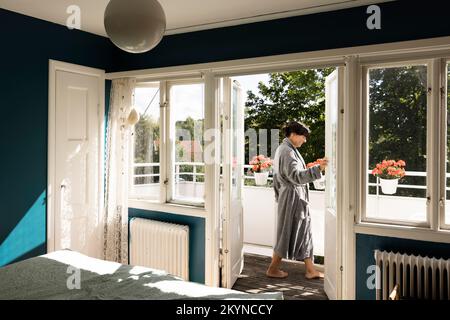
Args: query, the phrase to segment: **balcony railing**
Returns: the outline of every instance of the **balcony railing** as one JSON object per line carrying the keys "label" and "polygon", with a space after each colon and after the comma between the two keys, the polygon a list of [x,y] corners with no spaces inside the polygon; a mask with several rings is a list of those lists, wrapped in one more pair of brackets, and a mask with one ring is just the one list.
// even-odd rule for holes
{"label": "balcony railing", "polygon": [[[244,242],[270,248],[274,242],[275,232],[276,206],[273,189],[268,186],[253,187],[254,176],[247,173],[251,165],[243,165],[243,177],[245,182],[243,190],[244,224]],[[410,197],[395,195],[383,195],[380,190],[380,181],[377,177],[376,181],[368,183],[368,187],[376,187],[367,198],[367,215],[375,219],[396,219],[402,221],[410,221],[423,220],[426,209],[426,199],[422,197]],[[204,163],[198,162],[177,162],[175,164],[174,177],[178,188],[185,188],[183,192],[187,194],[192,191],[192,197],[203,195],[204,189],[200,188],[204,180]],[[321,191],[311,191],[310,196],[314,247],[317,254],[322,255],[324,251],[324,231],[325,193]],[[135,163],[133,168],[153,168],[154,173],[135,173],[131,176],[133,183],[132,189],[137,197],[151,199],[153,194],[159,197],[159,182],[149,183],[136,183],[137,178],[153,178],[159,181],[159,163]],[[399,184],[398,188],[413,190],[426,190],[426,185]],[[426,172],[408,171],[405,174],[409,177],[426,177]],[[366,174],[372,175],[369,169]],[[203,181],[199,181],[201,176]]]}
{"label": "balcony railing", "polygon": [[[174,177],[176,182],[183,181],[185,180],[180,176],[191,176],[190,182],[197,182],[199,176],[204,177],[204,163],[200,162],[176,162],[175,164]],[[132,180],[134,185],[147,185],[145,184],[135,184],[136,178],[141,178],[158,177],[158,182],[160,174],[158,173],[151,173],[136,174],[134,169],[133,171]],[[158,163],[133,163],[133,168],[158,168],[158,172],[160,164]],[[398,184],[398,188],[407,189],[415,189],[426,190],[426,185]],[[427,177],[427,172],[412,171],[406,171],[406,177]],[[250,165],[243,165],[243,176],[244,180],[254,180],[254,176],[247,174],[249,169],[253,166]],[[366,185],[370,187],[376,187],[376,194],[379,195],[380,180],[377,176],[376,182],[370,182]],[[180,168],[183,166],[187,166],[192,167],[192,171],[184,171]],[[450,173],[446,173],[446,178],[450,178]],[[273,177],[269,176],[267,180],[271,181]],[[368,175],[371,175],[371,170],[367,170]],[[446,191],[450,191],[450,187],[446,187]]]}
{"label": "balcony railing", "polygon": [[[192,176],[191,182],[198,182],[202,183],[204,181],[198,181],[198,177],[204,177],[204,171],[197,168],[204,168],[204,163],[198,162],[177,162],[174,164],[175,168],[175,182],[186,181],[180,176]],[[160,164],[158,163],[134,163],[132,168],[134,168],[132,177],[133,185],[147,185],[159,183],[160,182],[149,183],[145,184],[136,184],[136,178],[141,178],[158,177],[158,181],[159,181],[160,173],[136,174],[135,172],[135,168],[144,168],[144,172],[146,168],[158,168],[158,173]],[[183,166],[188,166],[192,167],[192,171],[184,171],[180,168]]]}

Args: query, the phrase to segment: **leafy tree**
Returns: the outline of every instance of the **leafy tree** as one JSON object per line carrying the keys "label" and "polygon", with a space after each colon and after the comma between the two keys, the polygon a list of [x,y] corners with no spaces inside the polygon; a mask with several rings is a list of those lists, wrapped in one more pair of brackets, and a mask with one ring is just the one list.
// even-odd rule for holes
{"label": "leafy tree", "polygon": [[[426,146],[427,80],[427,68],[423,66],[409,66],[407,67],[397,67],[373,69],[369,71],[369,168],[373,168],[376,164],[384,159],[405,160],[408,171],[426,171]],[[396,195],[425,197],[425,190],[415,190],[399,188]],[[416,185],[425,185],[425,177],[407,177],[402,178],[402,183]],[[376,180],[372,177],[371,182]]]}
{"label": "leafy tree", "polygon": [[[385,159],[405,160],[409,171],[426,171],[426,155],[427,71],[426,66],[409,66],[408,67],[380,68],[370,70],[369,85],[369,168],[373,168],[375,164]],[[259,83],[258,93],[248,92],[245,123],[246,129],[264,129],[281,128],[289,120],[297,120],[303,122],[311,128],[311,135],[307,143],[301,148],[301,152],[306,162],[312,161],[324,155],[325,141],[325,79],[334,69],[332,68],[270,74],[269,85]],[[424,190],[399,188],[396,194],[405,196],[424,197]],[[417,185],[425,185],[425,177],[410,177],[406,176],[401,183]],[[246,141],[246,155],[249,156],[248,141]],[[374,177],[370,177],[368,181],[375,182]],[[371,194],[377,190],[370,188]],[[280,139],[284,138],[280,132]]]}
{"label": "leafy tree", "polygon": [[[325,146],[325,113],[325,78],[335,69],[331,68],[326,68],[280,73],[271,73],[268,85],[260,82],[258,86],[258,93],[247,91],[248,96],[246,103],[245,130],[252,128],[257,130],[264,129],[268,129],[268,135],[271,129],[280,129],[280,140],[283,139],[282,127],[290,120],[300,121],[306,124],[311,130],[310,138],[301,150],[303,156],[306,162],[312,161],[324,156]],[[268,145],[268,151],[272,150],[272,158],[275,150],[271,149],[270,135],[267,139]],[[247,139],[246,144],[246,159],[249,159],[249,142]]]}
{"label": "leafy tree", "polygon": [[[135,163],[158,163],[160,155],[159,148],[160,141],[159,122],[151,117],[150,115],[141,115],[139,122],[135,125],[134,132],[134,159]],[[159,173],[159,167],[137,167],[135,170],[135,174],[146,174]],[[142,177],[140,178],[136,178],[136,183],[141,184],[145,183],[158,182],[158,177],[152,178],[148,177],[146,178]]]}

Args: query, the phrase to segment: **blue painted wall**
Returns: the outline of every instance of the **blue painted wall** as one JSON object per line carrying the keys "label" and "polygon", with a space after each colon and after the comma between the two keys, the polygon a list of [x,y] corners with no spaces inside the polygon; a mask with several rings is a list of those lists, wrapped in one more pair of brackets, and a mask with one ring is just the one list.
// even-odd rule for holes
{"label": "blue painted wall", "polygon": [[448,1],[427,0],[425,4],[410,0],[381,3],[382,30],[370,30],[365,26],[368,15],[366,12],[367,6],[300,16],[262,22],[174,35],[166,36],[157,47],[149,52],[141,54],[131,54],[121,51],[115,52],[115,63],[112,69],[119,71],[229,60],[336,48],[428,38],[450,35],[450,23],[446,23],[450,5]]}
{"label": "blue painted wall", "polygon": [[368,276],[367,269],[370,265],[374,265],[374,249],[382,250],[432,257],[448,259],[450,256],[450,244],[444,243],[428,242],[389,237],[383,237],[364,234],[356,234],[356,299],[373,300],[375,299],[375,290],[369,290],[366,285]]}
{"label": "blue painted wall", "polygon": [[0,266],[9,263],[46,252],[46,208],[48,97],[48,58],[103,69],[110,69],[112,64],[112,44],[105,38],[76,30],[70,31],[65,27],[0,9],[0,97],[0,108],[3,119],[0,129],[0,144],[2,150],[0,160],[1,175],[0,182]]}
{"label": "blue painted wall", "polygon": [[[205,220],[204,218],[188,216],[156,211],[147,211],[131,208],[129,210],[129,217],[131,218],[135,217],[151,219],[161,221],[187,225],[189,226],[189,277],[190,281],[201,283],[205,283]],[[131,237],[129,241],[134,241]]]}

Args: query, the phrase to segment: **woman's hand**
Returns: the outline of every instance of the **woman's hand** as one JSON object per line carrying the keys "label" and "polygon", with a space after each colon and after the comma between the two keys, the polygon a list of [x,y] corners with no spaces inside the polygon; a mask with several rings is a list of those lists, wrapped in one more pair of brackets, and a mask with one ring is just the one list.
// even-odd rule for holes
{"label": "woman's hand", "polygon": [[321,159],[316,160],[319,162],[320,166],[320,170],[322,171],[326,170],[325,169],[328,165],[328,158],[325,157]]}

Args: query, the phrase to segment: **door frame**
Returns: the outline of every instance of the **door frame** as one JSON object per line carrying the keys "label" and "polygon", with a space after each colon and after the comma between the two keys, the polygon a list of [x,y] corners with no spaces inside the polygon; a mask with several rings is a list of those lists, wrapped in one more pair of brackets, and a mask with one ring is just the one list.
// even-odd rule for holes
{"label": "door frame", "polygon": [[[101,161],[99,161],[98,176],[99,181],[103,182],[104,170],[104,146],[105,124],[105,71],[103,70],[77,65],[49,59],[48,110],[48,139],[47,144],[48,148],[47,175],[47,195],[46,199],[47,209],[47,228],[46,232],[47,248],[47,253],[55,250],[55,232],[54,228],[55,224],[55,211],[54,206],[55,200],[53,191],[56,187],[55,175],[56,171],[56,75],[57,71],[63,71],[83,75],[92,76],[98,78],[99,90],[98,127],[99,145],[98,156]],[[99,213],[103,212],[104,203],[104,190],[103,183],[99,183],[98,193],[99,195],[99,205],[98,203]],[[99,222],[103,223],[103,217],[100,216]]]}

